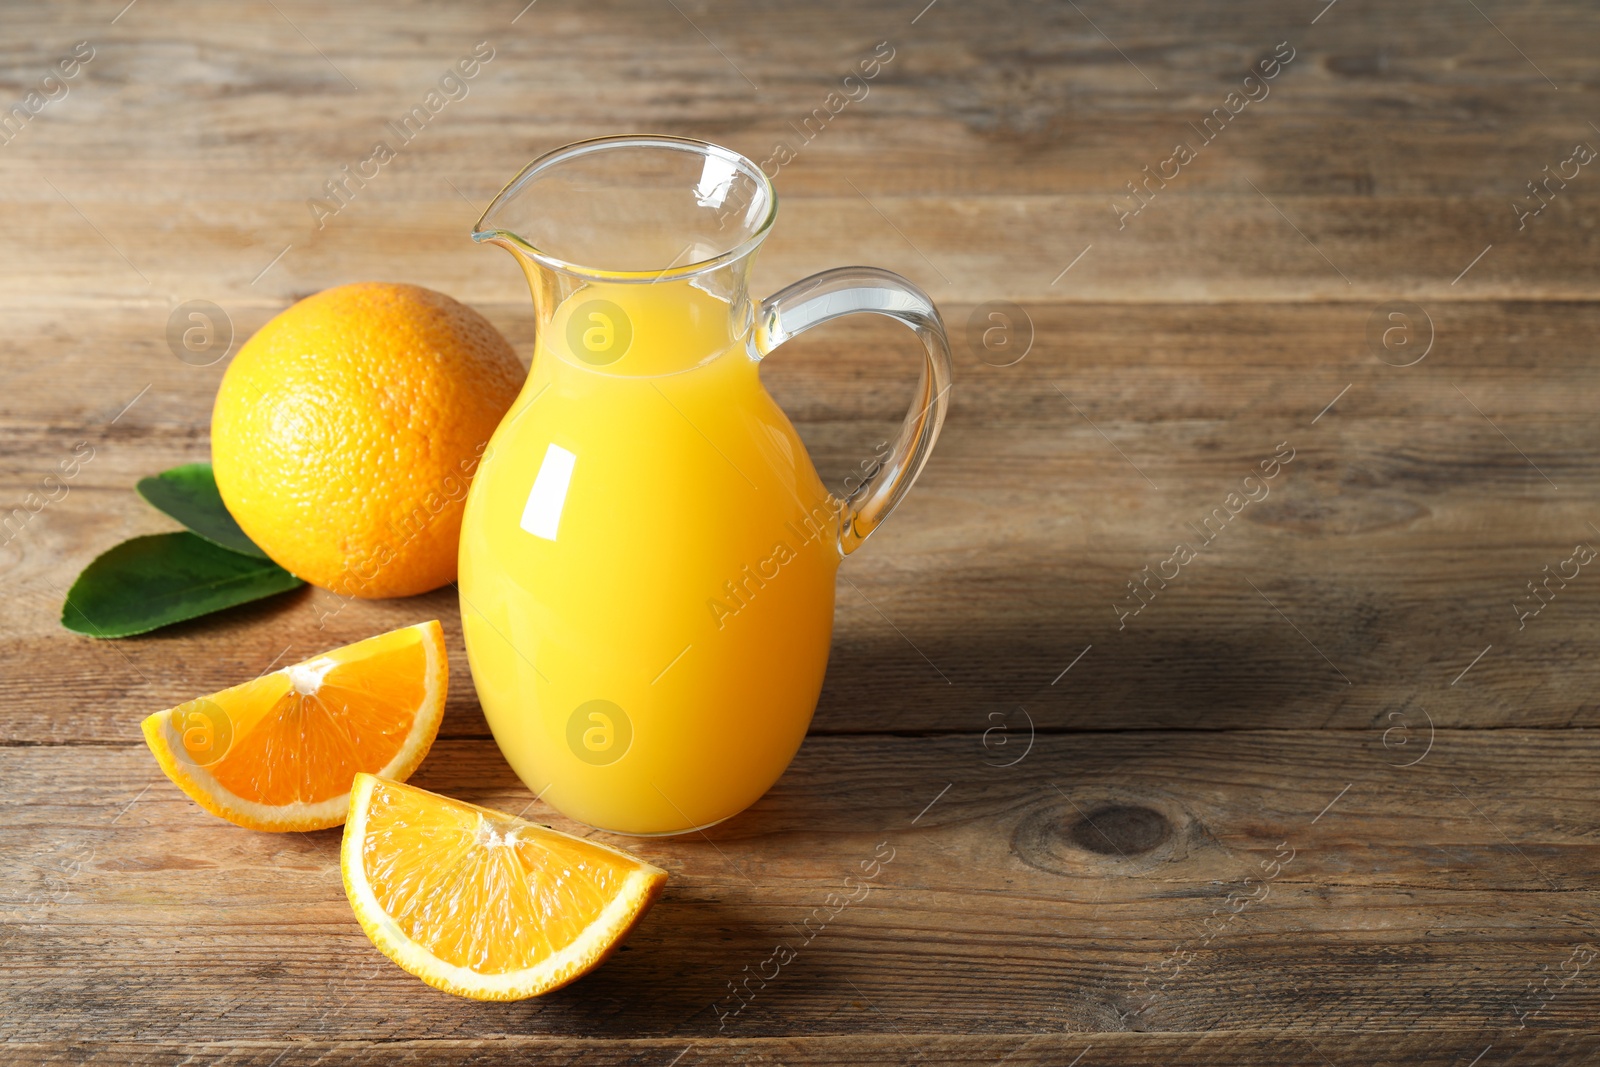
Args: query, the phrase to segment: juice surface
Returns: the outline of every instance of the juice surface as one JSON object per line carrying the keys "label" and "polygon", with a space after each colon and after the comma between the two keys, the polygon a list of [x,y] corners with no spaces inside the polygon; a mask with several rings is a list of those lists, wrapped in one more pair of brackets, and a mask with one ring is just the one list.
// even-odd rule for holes
{"label": "juice surface", "polygon": [[819,694],[830,644],[838,528],[837,503],[827,494],[791,424],[765,391],[728,304],[685,281],[665,285],[596,285],[567,298],[541,332],[528,382],[491,441],[472,485],[462,531],[460,586],[470,665],[484,712],[502,750],[527,787],[570,816],[609,830],[639,834],[681,832],[725,819],[753,802],[777,779],[802,741]]}

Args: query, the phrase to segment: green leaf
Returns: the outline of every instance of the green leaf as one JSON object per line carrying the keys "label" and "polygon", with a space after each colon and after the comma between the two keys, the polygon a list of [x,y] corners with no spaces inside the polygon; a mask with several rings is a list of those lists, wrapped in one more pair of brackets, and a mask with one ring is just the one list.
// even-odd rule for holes
{"label": "green leaf", "polygon": [[216,486],[211,465],[207,463],[193,463],[174,468],[153,477],[147,477],[137,482],[137,492],[147,502],[211,543],[236,552],[262,559],[269,558],[242,530],[226,508]]}
{"label": "green leaf", "polygon": [[61,622],[69,630],[99,638],[119,638],[138,634],[299,587],[303,582],[269,560],[249,557],[218,546],[191,533],[180,531],[139,537],[123,542],[97,558],[79,575],[63,604]]}

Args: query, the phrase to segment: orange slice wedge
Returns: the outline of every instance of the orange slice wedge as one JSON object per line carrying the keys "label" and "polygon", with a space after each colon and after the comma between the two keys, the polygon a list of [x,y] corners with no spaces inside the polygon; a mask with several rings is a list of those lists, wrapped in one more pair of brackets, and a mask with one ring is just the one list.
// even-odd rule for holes
{"label": "orange slice wedge", "polygon": [[506,1001],[537,996],[573,981],[599,965],[623,939],[659,895],[666,873],[624,852],[500,813],[366,774],[359,774],[352,790],[340,861],[346,891],[360,924],[374,945],[401,967],[435,988],[472,999]]}
{"label": "orange slice wedge", "polygon": [[204,809],[246,828],[273,831],[310,830],[340,825],[347,814],[352,783],[358,772],[368,771],[403,780],[418,767],[436,737],[443,711],[449,675],[440,623],[430,621],[376,636],[150,716],[141,724],[148,745],[167,776]]}

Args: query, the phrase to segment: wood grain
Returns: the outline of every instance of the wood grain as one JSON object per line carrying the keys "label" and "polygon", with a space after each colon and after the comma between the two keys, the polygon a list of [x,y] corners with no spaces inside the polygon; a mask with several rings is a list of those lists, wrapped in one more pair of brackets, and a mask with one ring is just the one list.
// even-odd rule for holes
{"label": "wood grain", "polygon": [[[1585,171],[1521,232],[1510,203],[1592,131],[1596,90],[1584,72],[1594,13],[1574,0],[1522,14],[1510,33],[1536,70],[1472,8],[1406,12],[1345,0],[1318,22],[1259,0],[1176,17],[1171,5],[1149,0],[1095,21],[1130,59],[1125,61],[1077,12],[1041,3],[1007,3],[986,11],[945,4],[912,25],[902,12],[762,5],[684,10],[625,2],[535,9],[514,24],[497,7],[447,15],[416,3],[392,5],[385,20],[301,8],[239,12],[179,3],[104,27],[68,11],[41,13],[36,45],[10,56],[9,79],[20,94],[74,40],[106,41],[73,93],[44,110],[0,157],[19,255],[0,265],[0,299],[28,307],[39,270],[50,272],[49,302],[278,301],[354,277],[383,276],[402,255],[410,278],[473,302],[521,299],[519,275],[465,239],[471,223],[501,184],[535,153],[594,133],[634,127],[708,137],[765,159],[779,138],[797,142],[798,157],[778,174],[786,218],[762,259],[763,288],[840,262],[871,261],[904,271],[942,299],[1238,300],[1461,295],[1587,299],[1595,283],[1594,180]],[[497,50],[466,98],[446,108],[339,216],[319,228],[305,204],[341,166],[364,159],[389,122],[420,100],[447,66],[482,40]],[[1147,211],[1120,230],[1111,200],[1163,158],[1283,39],[1297,51],[1266,99],[1243,110]],[[881,39],[897,51],[868,94],[803,145],[795,129]],[[1458,287],[1449,283],[1490,242],[1498,246]],[[1058,286],[1050,282],[1089,243],[1097,249]],[[94,178],[110,159],[125,180],[114,187]],[[1132,65],[1157,67],[1154,89]]]}
{"label": "wood grain", "polygon": [[[1589,4],[1226,3],[817,5],[636,2],[334,5],[115,1],[11,5],[0,19],[0,106],[20,100],[81,40],[95,56],[0,152],[0,519],[0,890],[0,1036],[8,1063],[170,1064],[740,1063],[1569,1064],[1600,1059],[1597,675],[1600,605],[1585,573],[1527,618],[1527,585],[1600,533],[1594,338],[1600,326],[1600,173],[1586,166],[1520,227],[1514,205],[1580,141],[1600,146],[1599,16]],[[420,785],[587,833],[536,802],[499,757],[470,687],[453,591],[346,607],[310,589],[126,642],[90,642],[58,627],[61,596],[85,562],[122,538],[171,527],[131,492],[137,477],[207,456],[210,403],[225,366],[180,362],[165,337],[180,302],[215,301],[240,341],[297,297],[343,282],[382,277],[435,287],[480,307],[527,356],[534,324],[518,272],[466,234],[498,187],[536,154],[581,137],[639,130],[707,137],[764,160],[781,139],[798,150],[777,175],[783,213],[755,271],[760,293],[824,268],[862,261],[904,272],[939,300],[955,342],[958,378],[943,439],[905,507],[842,569],[829,678],[802,754],[767,798],[706,836],[628,843],[673,874],[664,899],[612,962],[568,990],[519,1006],[463,1003],[423,987],[376,954],[352,919],[337,876],[337,833],[257,835],[212,820],[167,784],[137,739],[143,715],[323,649],[423,618],[442,619],[452,658],[451,703]],[[851,321],[808,334],[768,360],[763,377],[834,484],[900,423],[915,344],[892,324]],[[495,49],[480,75],[321,227],[306,206],[480,41]],[[1295,58],[1134,216],[1127,191],[1283,41]],[[1128,591],[1283,442],[1296,458],[1134,617]],[[895,53],[869,87],[808,139],[797,130],[880,41]],[[978,342],[997,300],[1020,306],[1031,345],[1019,362]],[[28,497],[80,441],[94,450],[64,495],[33,512]],[[1426,353],[1374,345],[1398,300]],[[895,853],[863,898],[836,904],[880,842]],[[765,961],[832,911],[825,927],[772,979]]]}
{"label": "wood grain", "polygon": [[[56,747],[6,748],[5,847],[32,859],[18,890],[43,897],[7,949],[5,1039],[38,1042],[64,1030],[87,1042],[159,1030],[164,1039],[201,1041],[221,1026],[234,1039],[488,1037],[506,1030],[575,1037],[762,1036],[857,1031],[862,1019],[841,1001],[865,1001],[895,1032],[995,1034],[1227,1029],[1231,1018],[1273,1019],[1289,1030],[1356,1031],[1380,1018],[1452,1036],[1499,1029],[1581,1027],[1600,1005],[1592,986],[1575,981],[1544,1003],[1527,989],[1598,935],[1589,916],[1600,856],[1590,785],[1600,768],[1600,747],[1547,731],[1442,731],[1423,763],[1401,768],[1378,736],[1313,731],[1139,732],[1037,737],[1028,755],[1010,767],[972,735],[916,739],[812,737],[787,777],[750,811],[706,835],[634,845],[673,874],[666,895],[611,966],[536,1005],[467,1005],[415,983],[368,947],[345,902],[337,868],[338,831],[277,836],[239,831],[199,811],[162,777],[138,746],[79,747],[67,762]],[[419,785],[583,831],[532,799],[487,741],[445,741],[416,777]],[[796,960],[752,985],[743,1011],[727,986],[757,971],[779,943],[796,948]],[[872,856],[886,857],[875,880],[857,868]],[[82,870],[61,870],[60,859],[83,854]]]}
{"label": "wood grain", "polygon": [[[1022,703],[1045,729],[1324,727],[1366,730],[1396,710],[1424,708],[1438,726],[1592,725],[1596,676],[1584,639],[1595,632],[1597,600],[1580,578],[1534,620],[1518,619],[1527,584],[1593,534],[1595,481],[1586,459],[1600,446],[1591,417],[1594,304],[1481,305],[1437,307],[1438,352],[1408,369],[1381,364],[1362,337],[1370,309],[1341,305],[1143,306],[1134,331],[1121,307],[1041,305],[1033,311],[1034,347],[1018,365],[996,368],[963,350],[948,431],[916,494],[868,547],[844,565],[834,659],[816,725],[821,732],[974,728]],[[97,449],[66,497],[40,513],[6,549],[18,615],[10,634],[37,669],[12,681],[21,700],[3,722],[14,741],[127,740],[141,715],[332,645],[428,617],[443,617],[457,664],[446,736],[488,736],[471,694],[451,595],[349,606],[314,590],[111,647],[63,633],[54,621],[61,594],[93,553],[123,537],[170,528],[128,488],[146,471],[206,457],[207,409],[220,369],[187,367],[164,352],[113,369],[108,394],[123,401],[156,384],[114,427],[80,407],[80,424],[51,426],[15,403],[1,415],[15,445],[4,476],[19,496],[82,438]],[[766,378],[836,482],[899,420],[912,353],[893,326],[832,329],[771,358]],[[1120,631],[1116,606],[1128,603],[1127,583],[1162,560],[1284,440],[1297,450],[1271,494],[1218,536],[1204,557]],[[528,344],[528,311],[496,306],[488,310],[518,344]],[[1490,643],[1496,646],[1458,686],[1450,682]],[[1059,673],[1089,644],[1095,646],[1065,679]],[[57,707],[82,705],[68,721]]]}

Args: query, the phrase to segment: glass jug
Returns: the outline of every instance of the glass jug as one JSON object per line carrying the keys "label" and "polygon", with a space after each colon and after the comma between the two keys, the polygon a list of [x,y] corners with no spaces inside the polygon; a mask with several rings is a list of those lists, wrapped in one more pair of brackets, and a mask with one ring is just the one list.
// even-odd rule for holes
{"label": "glass jug", "polygon": [[[815,709],[830,652],[836,568],[902,500],[929,456],[945,415],[951,371],[946,331],[933,304],[915,285],[890,272],[860,266],[824,271],[757,302],[746,291],[752,259],[776,219],[776,193],[757,164],[709,142],[667,137],[618,137],[579,142],[535,160],[504,189],[480,219],[472,236],[513,252],[528,279],[537,313],[537,341],[528,380],[488,445],[471,486],[462,526],[459,581],[465,642],[478,697],[500,748],[526,786],[563,813],[605,830],[638,835],[679,833],[711,826],[752,804],[775,782],[797,751]],[[892,451],[872,465],[861,485],[840,499],[824,488],[798,435],[759,381],[758,363],[787,338],[854,311],[882,314],[906,323],[922,341],[926,356],[910,411]]]}

